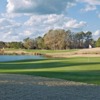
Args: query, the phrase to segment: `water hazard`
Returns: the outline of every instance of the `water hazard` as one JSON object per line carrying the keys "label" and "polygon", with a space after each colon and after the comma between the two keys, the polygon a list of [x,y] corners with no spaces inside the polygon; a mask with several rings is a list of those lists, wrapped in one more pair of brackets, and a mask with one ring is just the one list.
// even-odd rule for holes
{"label": "water hazard", "polygon": [[29,55],[0,55],[0,62],[11,61],[23,60],[36,59],[46,59],[46,57],[40,56],[39,56],[31,55],[33,56]]}

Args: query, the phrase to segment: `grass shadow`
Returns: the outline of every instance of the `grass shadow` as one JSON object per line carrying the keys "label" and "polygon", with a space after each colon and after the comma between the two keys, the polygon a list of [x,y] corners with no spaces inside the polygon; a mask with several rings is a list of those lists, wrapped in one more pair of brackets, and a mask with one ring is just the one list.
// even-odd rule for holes
{"label": "grass shadow", "polygon": [[51,78],[64,79],[65,80],[79,82],[83,82],[91,84],[96,84],[100,85],[100,71],[96,70],[98,71],[88,71],[74,72],[69,71],[71,72],[48,72],[50,71],[44,72],[26,72],[28,71],[24,72],[16,72],[18,73],[14,72],[10,73],[11,74],[22,74],[26,75],[39,76]]}
{"label": "grass shadow", "polygon": [[42,68],[40,69],[49,68],[54,68],[65,67],[69,67],[80,66],[83,67],[81,66],[85,67],[83,66],[99,65],[100,63],[100,62],[79,62],[67,61],[67,59],[65,60],[66,59],[62,60],[59,59],[57,60],[58,59],[54,60],[52,58],[50,62],[50,58],[48,61],[48,59],[44,60],[45,59],[41,60],[26,60],[22,61],[10,62],[0,63],[0,69],[4,70],[3,69],[9,70],[18,69],[38,69]]}

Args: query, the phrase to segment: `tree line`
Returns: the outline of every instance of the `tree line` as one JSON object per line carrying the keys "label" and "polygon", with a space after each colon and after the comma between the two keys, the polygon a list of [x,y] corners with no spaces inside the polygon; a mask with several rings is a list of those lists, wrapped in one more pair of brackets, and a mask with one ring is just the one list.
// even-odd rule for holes
{"label": "tree line", "polygon": [[6,42],[0,41],[0,48],[10,48],[21,49],[19,48],[24,49],[45,49],[56,50],[71,49],[86,48],[88,48],[90,44],[93,47],[100,47],[100,39],[99,37],[97,41],[94,40],[92,36],[92,32],[88,31],[89,32],[83,32],[83,31],[75,33],[76,32],[72,32],[69,30],[66,31],[61,29],[56,29],[58,30],[50,30],[42,37],[40,36],[34,39],[33,38],[29,38],[29,37],[24,39],[22,42]]}

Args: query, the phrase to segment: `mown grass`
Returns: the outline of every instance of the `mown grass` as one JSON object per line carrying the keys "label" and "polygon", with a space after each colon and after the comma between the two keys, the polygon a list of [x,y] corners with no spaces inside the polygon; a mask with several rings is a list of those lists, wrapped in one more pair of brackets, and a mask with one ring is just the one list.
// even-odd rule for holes
{"label": "mown grass", "polygon": [[59,58],[53,59],[55,58],[50,59],[34,60],[25,60],[21,61],[7,62],[1,62],[0,65],[0,73],[9,73],[22,74],[33,75],[47,77],[53,78],[57,78],[73,81],[83,82],[95,84],[99,84],[100,86],[100,58],[98,57],[99,58],[94,57],[90,58],[81,57],[77,57],[75,58]]}

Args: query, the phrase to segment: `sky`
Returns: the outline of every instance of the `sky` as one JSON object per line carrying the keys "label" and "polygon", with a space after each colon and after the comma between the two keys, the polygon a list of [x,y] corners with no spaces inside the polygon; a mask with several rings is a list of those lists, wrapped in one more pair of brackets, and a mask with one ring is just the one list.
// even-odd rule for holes
{"label": "sky", "polygon": [[0,41],[10,42],[13,41],[21,41],[26,38],[28,37],[33,38],[35,38],[39,36],[43,36],[46,33],[51,29],[61,29],[70,30],[74,32],[85,31],[83,32],[91,31],[93,34],[93,38],[96,39],[99,37],[100,37],[100,0],[0,0]]}

